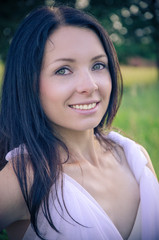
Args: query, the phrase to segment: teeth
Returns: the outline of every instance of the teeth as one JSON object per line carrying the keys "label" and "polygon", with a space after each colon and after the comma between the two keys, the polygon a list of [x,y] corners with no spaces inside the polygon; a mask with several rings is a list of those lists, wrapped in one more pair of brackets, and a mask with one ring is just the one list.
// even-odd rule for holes
{"label": "teeth", "polygon": [[88,110],[94,108],[96,105],[96,103],[92,103],[92,104],[85,105],[87,104],[81,105],[71,105],[72,108],[77,109],[84,110]]}

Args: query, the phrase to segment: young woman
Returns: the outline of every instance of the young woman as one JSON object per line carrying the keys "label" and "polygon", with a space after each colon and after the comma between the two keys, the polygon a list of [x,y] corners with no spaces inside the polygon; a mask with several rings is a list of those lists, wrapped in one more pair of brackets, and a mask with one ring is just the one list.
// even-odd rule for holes
{"label": "young woman", "polygon": [[35,240],[40,239],[84,240],[153,239],[159,239],[159,186],[150,160],[145,150],[133,141],[114,132],[110,132],[110,127],[119,107],[122,93],[122,80],[116,54],[112,44],[107,34],[100,24],[93,18],[78,10],[64,6],[57,8],[39,8],[26,17],[15,34],[11,44],[6,65],[2,94],[0,120],[0,151],[1,163],[0,182],[0,229],[6,228],[11,239]]}

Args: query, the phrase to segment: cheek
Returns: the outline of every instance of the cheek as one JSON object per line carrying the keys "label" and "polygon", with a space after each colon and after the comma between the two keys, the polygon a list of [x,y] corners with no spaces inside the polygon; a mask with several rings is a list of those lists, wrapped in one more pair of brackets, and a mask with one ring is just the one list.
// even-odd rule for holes
{"label": "cheek", "polygon": [[61,98],[60,100],[61,93],[50,88],[43,88],[42,90],[41,88],[40,95],[40,100],[42,105],[45,112],[50,111],[51,111],[56,107],[61,104],[62,100]]}
{"label": "cheek", "polygon": [[73,89],[69,87],[69,84],[64,83],[60,83],[57,81],[49,81],[45,80],[47,81],[41,81],[40,86],[40,96],[41,102],[43,107],[48,108],[51,106],[55,105],[57,106],[64,105],[67,100],[71,94],[71,90]]}
{"label": "cheek", "polygon": [[112,83],[110,75],[107,75],[107,77],[103,78],[101,82],[100,83],[99,87],[101,95],[104,97],[102,98],[109,100],[112,88]]}

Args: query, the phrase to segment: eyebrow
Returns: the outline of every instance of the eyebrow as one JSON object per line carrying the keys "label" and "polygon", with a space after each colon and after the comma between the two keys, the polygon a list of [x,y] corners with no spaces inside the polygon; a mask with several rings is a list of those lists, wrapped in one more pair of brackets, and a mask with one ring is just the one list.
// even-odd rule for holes
{"label": "eyebrow", "polygon": [[104,58],[103,57],[107,58],[108,57],[104,54],[102,54],[97,56],[96,56],[92,58],[92,61],[96,60],[100,58]]}
{"label": "eyebrow", "polygon": [[[75,62],[75,59],[69,58],[59,58],[61,59],[56,59],[55,62],[62,61]],[[98,55],[92,58],[91,61],[97,60],[97,59],[105,57],[106,58],[108,57],[104,54],[100,54],[102,55]]]}

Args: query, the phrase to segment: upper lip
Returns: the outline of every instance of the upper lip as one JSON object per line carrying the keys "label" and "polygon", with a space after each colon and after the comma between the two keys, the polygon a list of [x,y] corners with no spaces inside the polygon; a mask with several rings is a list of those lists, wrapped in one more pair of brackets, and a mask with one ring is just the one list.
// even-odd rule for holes
{"label": "upper lip", "polygon": [[82,102],[73,104],[69,104],[69,106],[76,105],[87,105],[95,103],[99,103],[101,101],[97,100],[90,100],[92,101]]}

